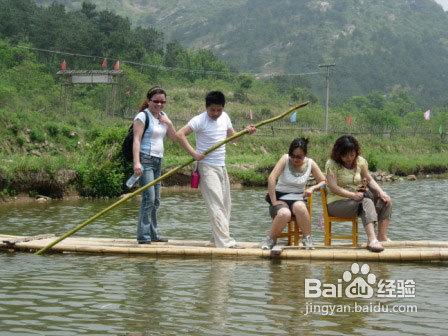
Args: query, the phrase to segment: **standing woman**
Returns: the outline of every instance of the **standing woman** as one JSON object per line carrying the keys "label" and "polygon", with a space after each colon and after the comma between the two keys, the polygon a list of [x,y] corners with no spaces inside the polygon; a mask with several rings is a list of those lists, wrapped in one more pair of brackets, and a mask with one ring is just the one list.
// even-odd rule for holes
{"label": "standing woman", "polygon": [[[294,215],[297,223],[302,230],[303,235],[302,244],[307,249],[315,249],[311,235],[311,230],[310,215],[307,208],[306,200],[312,193],[325,185],[325,178],[315,161],[307,157],[308,139],[302,138],[296,138],[291,143],[289,149],[288,154],[284,154],[277,163],[268,178],[268,201],[270,205],[269,210],[271,216],[273,220],[271,229],[261,245],[261,249],[272,249],[283,229]],[[307,183],[312,174],[317,184],[311,187],[306,188]]]}
{"label": "standing woman", "polygon": [[[360,216],[366,231],[368,241],[367,245],[367,249],[373,252],[380,252],[384,250],[381,242],[389,241],[387,234],[392,208],[392,204],[390,196],[386,193],[381,188],[371,176],[368,170],[368,164],[366,160],[360,156],[360,147],[357,140],[353,136],[345,135],[337,139],[333,147],[331,155],[331,159],[327,161],[325,169],[327,181],[327,185],[329,189],[328,201],[328,211],[330,216],[345,217],[349,217]],[[374,223],[378,223],[378,235],[375,234]]]}
{"label": "standing woman", "polygon": [[[133,126],[134,137],[133,142],[133,169],[135,175],[141,176],[140,181],[141,186],[146,185],[161,175],[161,167],[164,150],[163,140],[166,135],[175,142],[177,138],[176,132],[172,123],[165,113],[162,110],[166,103],[166,93],[161,87],[152,87],[147,94],[147,98],[143,103],[139,112],[134,119]],[[139,214],[137,233],[137,240],[139,244],[149,244],[152,242],[166,242],[167,240],[159,236],[157,230],[157,210],[160,204],[160,182],[143,192]],[[148,120],[148,126],[145,132],[146,117]]]}

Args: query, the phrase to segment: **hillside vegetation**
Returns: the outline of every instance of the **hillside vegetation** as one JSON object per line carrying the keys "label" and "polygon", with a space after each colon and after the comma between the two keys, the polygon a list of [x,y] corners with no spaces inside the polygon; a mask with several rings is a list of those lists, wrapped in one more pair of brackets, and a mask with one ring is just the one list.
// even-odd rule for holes
{"label": "hillside vegetation", "polygon": [[[444,75],[448,70],[448,14],[432,0],[405,0],[383,1],[348,0],[236,0],[230,1],[206,0],[150,0],[133,2],[125,0],[93,0],[100,8],[113,10],[130,18],[135,24],[153,27],[164,32],[170,41],[174,39],[189,47],[210,49],[219,57],[240,70],[266,74],[273,73],[287,74],[310,73],[304,77],[311,81],[314,94],[321,97],[323,81],[318,65],[324,63],[335,63],[333,77],[334,101],[339,102],[353,95],[365,95],[374,90],[385,93],[397,88],[408,90],[420,106],[431,107],[448,103],[445,93],[448,82],[448,78]],[[79,8],[79,1],[57,0],[73,8]],[[41,1],[52,4],[53,0]]]}
{"label": "hillside vegetation", "polygon": [[[133,28],[128,21],[109,11],[99,11],[93,6],[85,3],[79,11],[71,12],[58,5],[42,8],[27,0],[15,1],[0,0],[2,6],[0,32],[0,195],[14,195],[21,192],[59,197],[72,193],[95,197],[116,196],[124,192],[123,182],[131,172],[131,166],[123,162],[120,152],[120,146],[132,117],[149,87],[158,84],[164,86],[168,93],[167,113],[173,120],[177,128],[183,126],[188,119],[204,109],[203,100],[205,93],[213,88],[223,90],[228,99],[226,110],[230,113],[236,129],[283,112],[302,100],[312,100],[310,106],[299,111],[297,123],[292,124],[286,120],[267,127],[235,144],[228,145],[228,164],[233,181],[248,185],[265,185],[267,174],[295,136],[308,136],[311,140],[310,156],[323,166],[333,142],[340,133],[349,132],[358,134],[372,170],[380,169],[399,174],[445,172],[448,166],[448,146],[446,142],[447,110],[442,108],[433,110],[431,120],[423,121],[422,112],[406,91],[395,90],[386,95],[378,92],[352,97],[330,111],[330,132],[327,136],[319,131],[323,124],[324,111],[305,82],[289,78],[278,78],[268,81],[258,80],[252,76],[238,74],[208,51],[187,49],[176,43],[166,43],[160,31],[148,29],[142,37],[140,28]],[[158,64],[157,68],[125,63],[122,68],[124,75],[118,85],[118,98],[114,115],[105,109],[110,95],[110,87],[106,85],[90,85],[69,87],[69,100],[61,99],[61,81],[55,74],[63,57],[67,59],[70,69],[99,69],[101,59],[54,53],[34,49],[59,50],[70,36],[80,38],[68,51],[83,49],[82,53],[104,55],[111,60],[123,59],[124,55],[139,55],[141,63],[152,60]],[[166,141],[165,170],[185,161],[189,158],[178,144]],[[187,169],[166,184],[184,184],[189,180]],[[124,36],[141,42],[131,45],[118,43],[110,36]],[[158,49],[147,49],[140,39],[157,40]],[[169,64],[182,64],[182,70],[169,68]],[[26,25],[17,25],[21,17],[28,21]],[[347,117],[352,117],[352,125],[346,123]],[[45,30],[46,25],[53,28],[49,31]],[[97,43],[92,42],[92,35]]]}

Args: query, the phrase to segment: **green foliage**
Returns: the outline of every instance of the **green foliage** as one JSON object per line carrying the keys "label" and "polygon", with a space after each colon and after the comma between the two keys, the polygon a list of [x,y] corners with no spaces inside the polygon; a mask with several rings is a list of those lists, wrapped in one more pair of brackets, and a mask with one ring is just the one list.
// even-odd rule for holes
{"label": "green foliage", "polygon": [[291,89],[291,100],[295,102],[301,102],[308,101],[311,103],[315,103],[317,102],[317,98],[309,89],[305,88],[297,87],[299,88]]}
{"label": "green foliage", "polygon": [[21,147],[25,145],[26,141],[26,138],[25,137],[22,133],[20,134],[16,137],[17,144]]}
{"label": "green foliage", "polygon": [[237,89],[236,89],[233,96],[234,100],[240,103],[243,103],[247,101],[247,94],[243,89],[239,88]]}
{"label": "green foliage", "polygon": [[[265,73],[273,72],[290,74],[305,73],[314,74],[304,76],[310,85],[291,85],[312,89],[315,95],[321,97],[323,77],[314,73],[319,71],[318,65],[329,59],[337,65],[332,80],[332,100],[340,102],[353,95],[365,95],[374,90],[385,91],[397,86],[409,89],[412,96],[418,97],[418,104],[444,104],[448,101],[445,94],[448,79],[440,74],[446,73],[448,63],[446,29],[448,22],[448,15],[434,1],[426,0],[411,1],[403,0],[377,2],[353,0],[327,1],[304,0],[288,1],[259,1],[237,0],[224,2],[219,0],[203,1],[184,0],[181,7],[178,1],[169,0],[136,1],[132,2],[121,0],[114,1],[94,0],[100,9],[113,9],[137,23],[152,26],[156,25],[161,31],[190,47],[216,50],[217,55],[237,68]],[[22,26],[13,21],[7,24],[16,27],[10,31],[22,32],[30,21],[29,16],[22,15],[27,18]],[[61,1],[76,11],[79,7],[79,1]],[[171,66],[179,65],[174,57],[165,63]],[[53,0],[39,0],[50,5]]]}
{"label": "green foliage", "polygon": [[259,114],[261,120],[262,119],[268,118],[272,116],[272,112],[269,108],[263,107],[265,108],[261,108],[261,109],[258,114]]}
{"label": "green foliage", "polygon": [[342,113],[346,116],[353,116],[356,124],[376,133],[380,133],[386,130],[395,130],[406,124],[404,117],[413,115],[413,109],[417,107],[406,91],[399,90],[395,90],[388,94],[383,94],[379,92],[373,92],[365,96],[355,96],[348,99],[343,103],[342,107],[345,111]]}
{"label": "green foliage", "polygon": [[266,174],[263,174],[252,170],[230,169],[229,170],[229,174],[230,174],[238,181],[244,186],[250,187],[259,186],[265,186],[266,184]]}
{"label": "green foliage", "polygon": [[38,129],[32,129],[30,132],[30,140],[33,142],[38,142],[40,143],[45,141],[45,133],[42,131]]}
{"label": "green foliage", "polygon": [[78,189],[83,196],[98,197],[102,196],[113,197],[120,195],[123,190],[123,185],[124,173],[126,169],[121,156],[121,143],[125,135],[126,130],[114,127],[104,129],[100,132],[94,142],[89,147],[85,157],[86,160],[78,166]]}
{"label": "green foliage", "polygon": [[246,75],[240,75],[237,79],[240,88],[244,90],[247,90],[251,88],[253,84],[254,79],[250,76]]}
{"label": "green foliage", "polygon": [[119,163],[109,161],[105,161],[94,165],[86,163],[78,167],[78,189],[81,195],[91,197],[114,197],[120,195],[123,190],[123,182],[124,176]]}
{"label": "green foliage", "polygon": [[49,135],[54,138],[55,138],[59,135],[61,131],[59,125],[55,123],[51,123],[46,126],[46,130],[47,129]]}
{"label": "green foliage", "polygon": [[[446,131],[448,127],[448,108],[432,108],[431,120],[423,121],[422,110],[418,108],[410,91],[399,86],[352,97],[339,106],[330,105],[330,131],[337,132],[324,135],[311,131],[323,126],[324,111],[312,93],[315,83],[300,76],[283,76],[261,81],[249,75],[238,75],[209,51],[187,49],[177,42],[165,43],[162,34],[153,29],[133,28],[128,20],[121,18],[110,12],[97,10],[96,6],[86,3],[72,12],[57,4],[42,8],[28,1],[0,0],[15,18],[30,14],[28,4],[32,10],[33,17],[23,18],[31,25],[17,27],[16,22],[0,12],[0,19],[5,18],[0,29],[0,35],[8,38],[0,41],[0,161],[2,176],[6,176],[8,191],[47,192],[61,195],[62,187],[54,182],[55,173],[60,169],[71,169],[77,172],[77,191],[86,196],[116,196],[123,192],[123,179],[131,173],[131,165],[123,165],[120,150],[122,140],[131,121],[108,116],[104,111],[110,97],[110,87],[99,85],[74,86],[70,89],[71,99],[67,112],[60,101],[60,82],[53,77],[60,59],[49,54],[30,51],[28,46],[54,49],[63,48],[73,52],[143,61],[151,66],[122,64],[124,75],[118,85],[119,116],[132,117],[138,109],[149,87],[157,84],[166,88],[168,101],[166,111],[177,128],[181,127],[195,114],[204,110],[204,95],[211,89],[223,90],[229,100],[226,109],[230,114],[236,131],[248,124],[277,115],[299,101],[310,100],[313,104],[297,112],[297,124],[291,124],[287,118],[258,131],[256,135],[227,146],[230,173],[233,179],[247,185],[264,185],[270,170],[294,137],[305,135],[311,138],[310,154],[321,166],[325,163],[334,140],[339,133],[356,132],[371,132],[376,136],[360,136],[363,150],[372,170],[390,170],[401,174],[407,172],[442,171],[447,167]],[[177,142],[166,141],[165,169],[186,161],[189,157]],[[91,59],[66,57],[70,68],[92,68]],[[29,176],[43,177],[39,185],[30,186]],[[302,37],[314,45],[313,34],[303,32]],[[346,125],[345,121],[348,116],[353,116],[353,126]],[[244,0],[221,5],[231,7],[237,2],[243,6]],[[297,52],[291,60],[293,64],[302,55]],[[12,181],[16,172],[20,172],[18,180]],[[249,111],[253,112],[253,120],[248,120]],[[212,9],[206,2],[201,2],[205,8]],[[17,35],[11,35],[12,29],[17,29]],[[442,135],[437,133],[442,125]],[[401,135],[410,130],[414,133]],[[330,15],[336,20],[339,15]],[[21,44],[25,39],[29,44]],[[315,10],[307,9],[308,14]]]}

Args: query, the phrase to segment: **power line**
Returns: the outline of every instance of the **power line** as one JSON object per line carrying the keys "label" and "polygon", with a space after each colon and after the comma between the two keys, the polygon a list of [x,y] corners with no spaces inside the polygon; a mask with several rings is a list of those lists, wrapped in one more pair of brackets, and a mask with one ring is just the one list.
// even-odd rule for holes
{"label": "power line", "polygon": [[[147,67],[168,71],[181,71],[191,73],[196,73],[214,75],[223,75],[227,76],[230,74],[228,72],[224,72],[207,70],[197,70],[185,68],[175,67],[168,67],[164,66],[125,60],[120,60],[120,62],[124,64],[128,64],[136,66]],[[322,72],[317,71],[315,72],[293,73],[271,73],[267,74],[263,73],[241,72],[235,75],[249,75],[253,76],[257,78],[262,78],[280,76],[304,76],[321,75]],[[17,46],[17,47],[31,50],[55,54],[81,57],[97,59],[107,59],[108,57],[93,55],[88,55],[77,53],[66,52],[25,46],[21,45]]]}

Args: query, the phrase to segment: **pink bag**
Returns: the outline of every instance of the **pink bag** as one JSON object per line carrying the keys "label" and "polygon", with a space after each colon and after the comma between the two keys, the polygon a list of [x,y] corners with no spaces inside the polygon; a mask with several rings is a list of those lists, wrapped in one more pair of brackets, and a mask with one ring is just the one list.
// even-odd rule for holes
{"label": "pink bag", "polygon": [[192,173],[191,178],[191,188],[198,188],[200,180],[200,175],[199,173],[197,163],[195,169]]}

